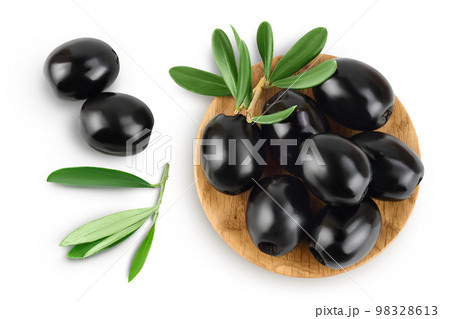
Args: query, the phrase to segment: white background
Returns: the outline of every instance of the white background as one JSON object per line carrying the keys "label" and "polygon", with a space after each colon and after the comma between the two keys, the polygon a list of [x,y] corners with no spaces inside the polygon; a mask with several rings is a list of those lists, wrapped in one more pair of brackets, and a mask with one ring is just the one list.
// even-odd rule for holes
{"label": "white background", "polygon": [[[354,306],[372,310],[377,305],[437,305],[442,318],[449,318],[448,294],[449,274],[449,163],[448,154],[449,82],[450,64],[447,59],[450,23],[445,1],[379,1],[372,6],[373,1],[182,1],[103,1],[71,0],[41,1],[3,1],[0,6],[1,169],[0,270],[0,317],[5,318],[136,318],[145,316],[151,318],[314,318],[315,307]],[[177,65],[188,65],[216,72],[210,50],[210,35],[216,26],[229,31],[229,23],[233,24],[248,43],[254,64],[259,61],[255,40],[256,29],[263,19],[271,22],[275,36],[275,54],[282,54],[304,33],[317,26],[328,27],[329,37],[325,52],[361,60],[375,67],[385,75],[406,107],[416,127],[426,170],[417,204],[408,224],[390,247],[370,263],[345,275],[321,279],[298,279],[276,275],[251,264],[236,253],[217,235],[204,214],[194,187],[191,144],[203,115],[212,99],[192,94],[176,86],[168,76],[168,68]],[[78,129],[78,115],[82,102],[69,102],[58,99],[45,81],[42,70],[45,58],[54,47],[69,40],[85,36],[101,38],[115,48],[121,60],[121,70],[117,80],[109,90],[132,94],[146,102],[156,117],[155,130],[171,136],[172,158],[170,176],[161,212],[170,208],[157,225],[154,243],[144,269],[132,283],[127,284],[127,271],[142,232],[108,252],[80,261],[66,259],[67,249],[57,246],[61,239],[76,227],[95,218],[120,210],[152,205],[157,191],[145,190],[99,190],[72,188],[46,184],[46,177],[53,170],[69,166],[94,165],[126,170],[156,182],[161,173],[150,176],[127,166],[126,159],[100,154],[82,142]]]}

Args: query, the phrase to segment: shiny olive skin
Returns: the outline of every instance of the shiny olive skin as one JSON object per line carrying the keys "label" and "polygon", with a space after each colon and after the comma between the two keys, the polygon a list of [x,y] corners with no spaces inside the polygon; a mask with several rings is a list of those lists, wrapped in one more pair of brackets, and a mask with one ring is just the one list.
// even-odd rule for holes
{"label": "shiny olive skin", "polygon": [[[300,166],[295,164],[299,156],[301,143],[307,138],[316,134],[329,132],[330,129],[328,121],[321,111],[316,106],[315,102],[310,98],[304,94],[297,91],[289,90],[281,90],[268,100],[263,110],[263,114],[270,114],[282,111],[297,104],[297,107],[291,115],[283,121],[272,125],[262,125],[262,133],[264,138],[268,140],[269,149],[272,155],[277,162],[291,173],[300,177]],[[280,145],[285,140],[286,144]],[[288,145],[290,143],[295,145]]]}
{"label": "shiny olive skin", "polygon": [[372,67],[362,62],[356,60],[345,58],[336,58],[337,70],[329,79],[320,85],[313,88],[314,95],[319,107],[332,119],[344,126],[355,130],[366,131],[374,130],[383,126],[389,119],[393,111],[395,96],[391,86],[381,73]]}
{"label": "shiny olive skin", "polygon": [[[134,97],[126,94],[116,93],[102,93],[86,100],[82,107],[80,115],[81,125],[81,132],[87,142],[95,149],[108,154],[123,156],[136,154],[145,149],[149,143],[151,131],[153,129],[154,121],[153,114],[146,104]],[[127,142],[130,144],[129,149],[127,149]]]}
{"label": "shiny olive skin", "polygon": [[278,175],[264,178],[251,191],[247,206],[246,215],[247,228],[252,240],[259,250],[267,254],[274,256],[281,256],[294,249],[297,245],[306,235],[305,231],[308,231],[313,217],[309,204],[308,194],[305,187],[302,182],[293,176],[285,175]]}
{"label": "shiny olive skin", "polygon": [[409,198],[423,178],[424,172],[424,167],[418,155],[405,144],[393,136],[382,132],[364,132],[351,137],[351,140],[361,148],[367,155],[371,163],[373,174],[373,178],[369,186],[369,195],[373,197],[380,198],[386,200],[403,200]]}
{"label": "shiny olive skin", "polygon": [[[206,126],[202,135],[201,156],[202,166],[206,176],[210,183],[220,192],[230,195],[234,195],[239,194],[249,189],[254,185],[254,181],[260,178],[266,164],[265,159],[265,150],[264,143],[256,150],[258,143],[264,142],[261,138],[261,133],[258,125],[253,125],[247,122],[245,117],[240,114],[233,116],[227,116],[223,114],[219,114],[210,121]],[[250,151],[245,142],[254,150],[254,152]]]}
{"label": "shiny olive skin", "polygon": [[310,140],[306,140],[303,147],[309,146],[308,154],[311,154],[311,158],[305,160],[301,166],[303,181],[310,191],[320,199],[328,204],[336,206],[349,205],[354,205],[358,203],[363,199],[367,192],[368,186],[372,178],[372,172],[369,160],[363,151],[356,145],[347,139],[338,135],[329,133],[314,135]]}
{"label": "shiny olive skin", "polygon": [[359,261],[368,254],[375,244],[380,232],[382,222],[380,212],[374,201],[367,196],[361,203],[355,206],[341,207],[326,206],[321,210],[316,219],[316,223],[311,233],[311,238],[308,238],[309,248],[314,257],[321,263],[327,267],[337,269],[349,267]]}
{"label": "shiny olive skin", "polygon": [[115,51],[106,43],[100,40],[91,38],[80,38],[64,43],[52,51],[45,62],[44,71],[47,78],[57,95],[64,98],[73,99],[85,99],[93,96],[99,93],[112,84],[118,75],[120,67],[118,57]]}

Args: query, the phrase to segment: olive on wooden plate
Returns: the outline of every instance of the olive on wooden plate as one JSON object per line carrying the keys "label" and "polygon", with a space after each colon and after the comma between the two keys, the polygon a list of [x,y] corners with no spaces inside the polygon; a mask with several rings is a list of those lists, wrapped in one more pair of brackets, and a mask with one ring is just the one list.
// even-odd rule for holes
{"label": "olive on wooden plate", "polygon": [[305,231],[309,231],[312,218],[308,195],[305,187],[302,182],[293,176],[285,175],[279,175],[264,178],[252,190],[247,204],[246,217],[247,228],[251,238],[260,251],[273,256],[281,256],[294,249],[297,245],[306,235]]}
{"label": "olive on wooden plate", "polygon": [[79,99],[85,99],[93,96],[99,93],[112,84],[118,75],[120,67],[118,57],[115,51],[106,43],[100,40],[92,38],[80,38],[65,43],[53,50],[48,57],[45,63],[44,70],[47,78],[55,92],[61,97]]}
{"label": "olive on wooden plate", "polygon": [[269,141],[269,149],[272,155],[279,164],[284,167],[291,173],[300,177],[300,166],[296,165],[300,152],[300,148],[304,140],[309,137],[316,134],[329,132],[330,129],[328,121],[321,111],[317,109],[315,102],[308,96],[297,91],[289,90],[281,90],[268,100],[263,110],[263,114],[271,114],[285,110],[297,104],[297,106],[293,113],[287,118],[281,122],[270,125],[262,125],[262,129],[263,137]]}
{"label": "olive on wooden plate", "polygon": [[329,205],[322,209],[318,215],[316,223],[311,233],[311,238],[308,238],[309,246],[311,252],[318,261],[327,267],[337,269],[349,267],[360,260],[369,253],[375,244],[380,232],[382,222],[380,212],[375,202],[367,196],[362,202],[355,206],[341,207],[334,207]]}
{"label": "olive on wooden plate", "polygon": [[147,105],[135,97],[126,94],[116,93],[102,93],[86,100],[82,107],[80,115],[82,133],[87,142],[95,149],[108,154],[125,156],[138,153],[146,148],[149,142],[154,123],[153,114]]}
{"label": "olive on wooden plate", "polygon": [[253,180],[257,180],[261,177],[265,164],[265,142],[261,137],[261,132],[258,126],[250,124],[243,115],[239,114],[235,116],[227,116],[223,114],[219,114],[210,121],[206,126],[203,132],[201,146],[201,160],[203,169],[206,176],[210,183],[219,191],[229,195],[235,195],[243,192],[251,188],[254,184]]}
{"label": "olive on wooden plate", "polygon": [[370,196],[387,200],[403,200],[409,198],[423,178],[424,172],[424,167],[418,155],[410,148],[398,139],[391,135],[380,132],[365,132],[352,136],[350,139],[362,149],[367,155],[371,163],[373,174],[373,178],[369,186],[369,194]]}
{"label": "olive on wooden plate", "polygon": [[311,192],[323,201],[334,206],[349,205],[354,205],[358,203],[363,199],[367,192],[369,184],[372,178],[372,173],[369,159],[359,147],[347,139],[335,134],[327,133],[313,136],[311,139],[306,140],[302,147],[307,147],[311,149],[309,151],[310,157],[305,159],[301,166],[302,178],[305,184]]}
{"label": "olive on wooden plate", "polygon": [[327,81],[313,88],[314,95],[319,107],[331,118],[344,126],[355,130],[366,131],[374,130],[384,125],[390,117],[393,111],[395,96],[391,86],[381,73],[372,67],[362,62],[347,58],[336,58],[337,70]]}

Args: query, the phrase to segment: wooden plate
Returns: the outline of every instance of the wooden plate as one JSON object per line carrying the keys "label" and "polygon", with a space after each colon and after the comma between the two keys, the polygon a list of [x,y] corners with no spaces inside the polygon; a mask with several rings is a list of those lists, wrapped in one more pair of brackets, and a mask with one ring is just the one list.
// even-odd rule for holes
{"label": "wooden plate", "polygon": [[[250,191],[236,196],[229,196],[221,193],[214,189],[208,181],[200,165],[195,165],[194,170],[195,177],[199,179],[196,184],[198,195],[204,210],[209,220],[217,232],[229,246],[246,259],[263,268],[276,273],[288,276],[310,278],[332,276],[345,272],[341,269],[330,269],[317,262],[309,251],[305,240],[300,243],[292,252],[280,257],[273,257],[259,251],[251,240],[246,228],[245,214],[247,201]],[[356,264],[345,269],[346,271],[354,269],[366,263],[379,254],[394,240],[406,223],[413,209],[419,190],[418,188],[409,199],[398,202],[390,202],[375,200],[382,214],[382,228],[378,239],[374,247],[366,257]],[[390,134],[398,138],[405,143],[420,156],[419,146],[417,136],[411,120],[401,102],[396,96],[393,114],[387,124],[379,130]],[[213,100],[202,121],[197,137],[201,138],[204,128],[210,120],[218,114],[223,113],[229,115],[233,115],[235,100],[230,97],[218,97]],[[264,90],[255,110],[255,115],[260,114],[265,102],[280,89],[274,88],[272,89]],[[264,176],[285,173],[269,156],[268,165],[265,170]],[[330,120],[332,131],[347,137],[353,135],[356,131],[345,128]],[[253,81],[254,87],[263,75],[263,66],[261,62],[252,67]],[[313,211],[318,211],[324,204],[312,196],[311,203]],[[196,163],[200,163],[200,146],[198,142],[195,148]],[[335,57],[327,55],[321,55],[317,58],[322,62]],[[311,89],[301,91],[309,96],[313,96]],[[274,65],[282,58],[277,56],[274,60]]]}

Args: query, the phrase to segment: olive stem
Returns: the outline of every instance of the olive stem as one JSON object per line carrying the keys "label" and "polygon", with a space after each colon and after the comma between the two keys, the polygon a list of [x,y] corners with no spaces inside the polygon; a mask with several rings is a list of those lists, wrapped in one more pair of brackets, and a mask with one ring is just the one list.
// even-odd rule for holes
{"label": "olive stem", "polygon": [[258,102],[262,92],[264,85],[265,87],[266,80],[264,76],[263,76],[253,90],[253,97],[249,106],[246,112],[247,121],[250,123],[251,122],[252,114],[254,113],[257,102]]}
{"label": "olive stem", "polygon": [[169,165],[170,164],[166,163],[161,180],[158,184],[160,186],[160,190],[157,202],[155,206],[156,207],[156,211],[154,215],[153,216],[153,222],[156,222],[157,219],[159,214],[159,208],[161,204],[163,195],[164,193],[166,182],[169,176]]}
{"label": "olive stem", "polygon": [[170,164],[166,163],[164,169],[163,175],[159,184],[160,186],[160,191],[157,203],[156,205],[159,207],[161,205],[162,199],[164,193],[166,182],[169,176],[169,165]]}

